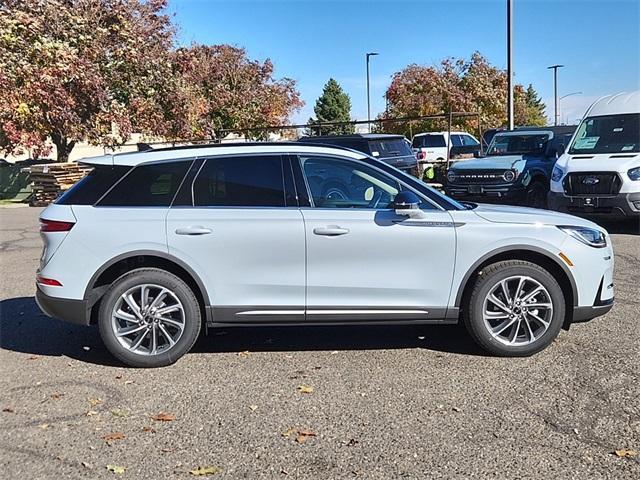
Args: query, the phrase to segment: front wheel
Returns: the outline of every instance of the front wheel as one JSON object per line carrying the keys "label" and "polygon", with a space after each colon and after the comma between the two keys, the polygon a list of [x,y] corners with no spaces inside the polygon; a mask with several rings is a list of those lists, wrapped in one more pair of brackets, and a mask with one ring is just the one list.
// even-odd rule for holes
{"label": "front wheel", "polygon": [[488,352],[500,356],[529,356],[546,348],[557,336],[563,324],[565,315],[565,299],[561,287],[550,273],[538,265],[529,262],[517,260],[510,260],[496,263],[483,269],[477,279],[465,309],[464,318],[467,329],[478,345]]}
{"label": "front wheel", "polygon": [[201,316],[198,302],[194,294],[187,284],[178,277],[164,270],[153,268],[140,268],[124,274],[113,283],[105,295],[100,306],[98,323],[101,337],[108,350],[117,358],[127,365],[135,367],[160,367],[173,363],[189,351],[197,339],[201,325]]}

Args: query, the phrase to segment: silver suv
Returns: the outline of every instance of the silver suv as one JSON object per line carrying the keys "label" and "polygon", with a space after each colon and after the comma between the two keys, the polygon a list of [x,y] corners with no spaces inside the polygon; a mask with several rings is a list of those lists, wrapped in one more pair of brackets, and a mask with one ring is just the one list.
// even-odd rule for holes
{"label": "silver suv", "polygon": [[301,144],[265,143],[164,149],[84,159],[94,170],[41,214],[41,232],[45,244],[37,277],[37,301],[46,314],[83,325],[97,324],[106,347],[119,359],[130,366],[151,367],[171,364],[191,349],[202,327],[241,325],[442,324],[464,321],[471,335],[483,349],[498,355],[528,356],[545,348],[570,321],[589,319],[607,312],[613,304],[613,253],[607,232],[587,220],[542,210],[457,203],[382,161],[349,149]]}

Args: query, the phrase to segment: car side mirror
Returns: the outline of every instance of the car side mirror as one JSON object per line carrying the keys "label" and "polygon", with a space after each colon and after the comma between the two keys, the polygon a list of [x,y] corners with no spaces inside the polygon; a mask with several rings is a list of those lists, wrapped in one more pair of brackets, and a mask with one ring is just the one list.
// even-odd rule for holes
{"label": "car side mirror", "polygon": [[396,196],[393,202],[392,207],[397,215],[407,216],[411,218],[422,218],[426,215],[419,207],[421,200],[413,191],[401,191]]}
{"label": "car side mirror", "polygon": [[557,148],[556,151],[558,157],[559,157],[565,152],[565,148],[566,148],[564,143],[560,143]]}

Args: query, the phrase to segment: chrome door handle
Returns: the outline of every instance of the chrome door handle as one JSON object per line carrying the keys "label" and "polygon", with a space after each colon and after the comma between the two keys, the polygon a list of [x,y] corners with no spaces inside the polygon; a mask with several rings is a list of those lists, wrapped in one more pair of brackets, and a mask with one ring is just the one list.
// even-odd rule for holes
{"label": "chrome door handle", "polygon": [[337,236],[341,235],[348,234],[350,230],[345,228],[340,227],[335,225],[330,225],[325,227],[318,227],[314,228],[313,233],[317,235],[330,236]]}
{"label": "chrome door handle", "polygon": [[178,235],[204,235],[213,233],[213,230],[202,226],[190,226],[186,227],[177,228],[174,232]]}

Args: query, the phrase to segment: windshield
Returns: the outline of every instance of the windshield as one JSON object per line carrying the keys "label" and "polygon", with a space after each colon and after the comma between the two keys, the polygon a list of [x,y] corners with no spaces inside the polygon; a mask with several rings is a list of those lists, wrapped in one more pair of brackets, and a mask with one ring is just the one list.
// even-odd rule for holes
{"label": "windshield", "polygon": [[446,147],[446,143],[443,135],[425,135],[414,137],[412,146],[415,148],[425,148],[442,147]]}
{"label": "windshield", "polygon": [[640,113],[631,113],[605,116],[589,117],[583,120],[579,127],[574,140],[569,151],[570,154],[591,154],[614,153],[635,153],[640,151]]}
{"label": "windshield", "polygon": [[511,134],[507,135],[496,134],[493,139],[491,144],[487,152],[487,156],[512,155],[520,155],[525,154],[540,155],[544,154],[546,143],[549,137],[548,134],[529,134],[517,135]]}
{"label": "windshield", "polygon": [[378,158],[385,158],[403,156],[413,156],[413,153],[405,140],[401,138],[389,140],[375,140],[369,141],[369,147],[371,151],[371,155]]}

